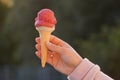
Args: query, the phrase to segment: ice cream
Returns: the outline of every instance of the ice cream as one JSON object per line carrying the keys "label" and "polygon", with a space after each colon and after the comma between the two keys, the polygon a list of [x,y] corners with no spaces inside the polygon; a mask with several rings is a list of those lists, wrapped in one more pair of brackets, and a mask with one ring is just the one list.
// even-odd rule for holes
{"label": "ice cream", "polygon": [[52,10],[48,9],[43,9],[39,11],[36,18],[35,19],[35,23],[36,29],[39,33],[41,42],[41,61],[42,67],[45,67],[46,62],[47,58],[47,51],[48,51],[46,46],[46,42],[49,42],[50,37],[51,33],[55,30],[55,24],[57,23],[56,19],[54,15],[54,12]]}

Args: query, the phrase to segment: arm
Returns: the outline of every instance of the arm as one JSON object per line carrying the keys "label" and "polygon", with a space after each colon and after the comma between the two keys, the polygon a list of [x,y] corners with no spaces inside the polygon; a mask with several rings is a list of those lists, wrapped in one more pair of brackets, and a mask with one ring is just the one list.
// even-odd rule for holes
{"label": "arm", "polygon": [[86,58],[82,60],[82,61],[75,69],[68,77],[69,80],[114,80],[108,76],[101,71],[100,72],[100,67],[99,66],[92,63],[87,59]]}

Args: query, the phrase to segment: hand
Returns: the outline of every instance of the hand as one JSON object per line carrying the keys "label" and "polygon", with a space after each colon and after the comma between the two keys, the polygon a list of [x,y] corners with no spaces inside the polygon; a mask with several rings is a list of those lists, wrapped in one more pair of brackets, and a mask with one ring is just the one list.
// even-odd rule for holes
{"label": "hand", "polygon": [[[66,75],[68,75],[79,65],[82,60],[82,57],[78,55],[78,54],[69,44],[58,38],[54,36],[51,36],[50,41],[51,42],[46,43],[47,48],[48,48],[47,63],[49,63],[51,65],[57,70],[62,73]],[[41,52],[40,45],[40,38],[36,38],[36,43],[37,41],[36,48],[38,51],[36,51],[36,55],[40,58],[41,58],[41,55],[40,50]]]}

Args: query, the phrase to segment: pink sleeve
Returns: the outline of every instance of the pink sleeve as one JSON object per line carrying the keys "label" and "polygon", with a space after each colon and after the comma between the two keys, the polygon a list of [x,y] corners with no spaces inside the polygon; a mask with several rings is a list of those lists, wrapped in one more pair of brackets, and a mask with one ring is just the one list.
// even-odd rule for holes
{"label": "pink sleeve", "polygon": [[100,67],[99,66],[94,64],[87,59],[85,58],[76,68],[68,77],[69,80],[114,80],[102,72],[100,71]]}

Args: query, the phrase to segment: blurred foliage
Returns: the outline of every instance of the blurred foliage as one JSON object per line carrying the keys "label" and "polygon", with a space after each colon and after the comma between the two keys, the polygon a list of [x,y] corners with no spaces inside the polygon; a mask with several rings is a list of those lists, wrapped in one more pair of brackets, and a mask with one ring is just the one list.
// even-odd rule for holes
{"label": "blurred foliage", "polygon": [[[6,16],[10,8],[8,5],[11,4],[10,0],[8,0],[9,2],[4,2],[4,0],[0,0],[0,31],[4,23],[4,20],[5,20]],[[0,32],[1,32],[1,31]]]}
{"label": "blurred foliage", "polygon": [[86,57],[92,61],[100,65],[103,71],[110,75],[111,76],[116,79],[119,79],[120,71],[119,57],[120,39],[120,1],[118,0],[66,0],[16,0],[0,0],[0,65],[7,65],[5,64],[14,65],[26,65],[37,64],[38,62],[35,55],[34,56],[35,49],[34,47],[35,43],[34,39],[38,36],[38,34],[34,26],[34,18],[35,18],[38,11],[43,8],[49,8],[53,10],[58,21],[57,25],[56,26],[56,30],[52,33],[55,35],[61,38],[70,44],[84,57]]}
{"label": "blurred foliage", "polygon": [[8,7],[12,7],[14,3],[14,1],[12,0],[0,0],[0,2],[4,5]]}
{"label": "blurred foliage", "polygon": [[[9,49],[5,47],[4,46],[5,43],[3,38],[5,37],[2,35],[2,31],[3,27],[5,24],[5,20],[9,11],[11,8],[13,4],[11,6],[11,2],[13,1],[9,0],[0,0],[0,54],[1,52],[0,56],[1,54],[0,59],[0,65],[3,64],[7,57],[5,53],[4,54],[2,53],[9,50]],[[3,47],[4,47],[4,48],[3,49]],[[11,62],[11,59],[10,60]]]}

